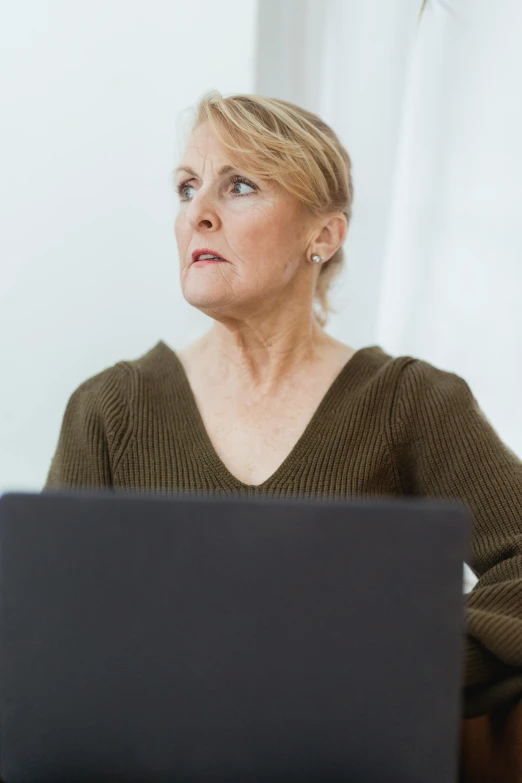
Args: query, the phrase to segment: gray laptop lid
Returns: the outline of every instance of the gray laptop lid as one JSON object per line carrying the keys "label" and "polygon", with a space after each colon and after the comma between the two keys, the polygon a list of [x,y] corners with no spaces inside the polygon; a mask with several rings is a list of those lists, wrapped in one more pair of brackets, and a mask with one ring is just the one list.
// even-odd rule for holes
{"label": "gray laptop lid", "polygon": [[450,783],[456,776],[463,668],[464,614],[461,566],[467,555],[470,518],[462,505],[413,499],[342,502],[205,498],[91,491],[54,493],[6,493],[0,499],[0,778],[5,783],[116,782],[177,783],[248,783],[356,781],[360,783]]}

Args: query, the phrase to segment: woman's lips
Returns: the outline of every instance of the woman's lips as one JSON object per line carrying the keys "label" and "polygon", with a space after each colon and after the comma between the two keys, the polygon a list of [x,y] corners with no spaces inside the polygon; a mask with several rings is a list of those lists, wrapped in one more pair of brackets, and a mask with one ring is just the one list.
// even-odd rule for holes
{"label": "woman's lips", "polygon": [[204,259],[202,260],[197,260],[193,262],[192,261],[192,266],[203,266],[211,264],[227,263],[223,260],[213,259]]}

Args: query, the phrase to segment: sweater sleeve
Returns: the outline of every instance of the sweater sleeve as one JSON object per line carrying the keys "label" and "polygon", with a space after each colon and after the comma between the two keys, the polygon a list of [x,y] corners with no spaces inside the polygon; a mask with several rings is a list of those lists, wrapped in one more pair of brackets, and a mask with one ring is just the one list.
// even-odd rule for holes
{"label": "sweater sleeve", "polygon": [[82,382],[72,393],[67,403],[63,416],[57,444],[42,492],[59,489],[65,490],[108,489],[113,487],[113,475],[128,439],[130,426],[127,401],[129,376],[125,363],[121,362]]}
{"label": "sweater sleeve", "polygon": [[471,566],[479,578],[474,588],[466,597],[466,632],[464,717],[475,717],[492,711],[522,696],[522,461],[505,445],[483,413],[465,380],[456,374],[442,370],[420,359],[412,359],[404,365],[399,384],[392,431],[403,493],[460,501],[469,509],[472,519]]}

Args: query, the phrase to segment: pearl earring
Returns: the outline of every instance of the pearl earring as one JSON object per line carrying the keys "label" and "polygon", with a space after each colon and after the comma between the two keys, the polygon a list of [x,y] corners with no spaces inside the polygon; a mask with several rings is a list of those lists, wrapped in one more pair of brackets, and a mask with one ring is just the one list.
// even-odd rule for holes
{"label": "pearl earring", "polygon": [[313,254],[311,257],[311,261],[314,263],[320,263],[323,259],[317,254]]}

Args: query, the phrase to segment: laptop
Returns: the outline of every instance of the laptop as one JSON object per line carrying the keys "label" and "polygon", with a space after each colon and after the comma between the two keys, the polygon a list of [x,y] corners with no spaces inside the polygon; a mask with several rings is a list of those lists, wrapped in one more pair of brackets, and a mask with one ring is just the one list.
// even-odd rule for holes
{"label": "laptop", "polygon": [[413,498],[339,501],[126,493],[104,490],[36,492],[9,492],[0,497],[0,779],[5,783],[336,783],[451,783],[457,774],[463,676],[464,612],[461,565],[469,552],[470,518],[462,504]]}

